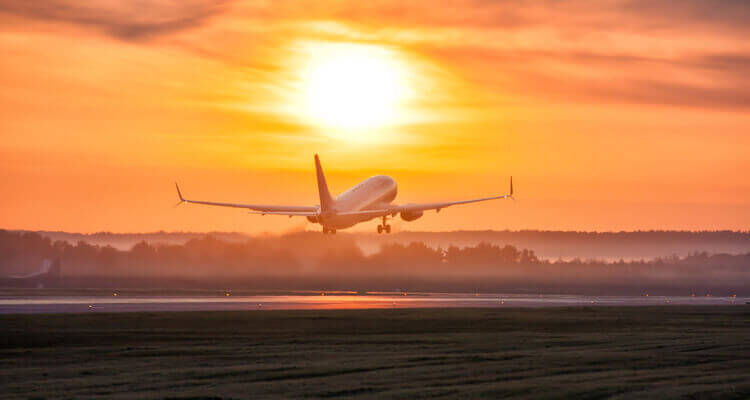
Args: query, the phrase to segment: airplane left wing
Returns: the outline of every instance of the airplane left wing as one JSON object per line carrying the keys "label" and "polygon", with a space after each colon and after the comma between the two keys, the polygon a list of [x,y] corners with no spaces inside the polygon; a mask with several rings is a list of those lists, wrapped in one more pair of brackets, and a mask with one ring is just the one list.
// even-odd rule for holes
{"label": "airplane left wing", "polygon": [[293,216],[316,216],[319,214],[316,212],[310,212],[288,211],[250,211],[249,213],[253,214],[268,215],[283,215],[292,217]]}
{"label": "airplane left wing", "polygon": [[298,206],[276,205],[249,204],[231,203],[185,199],[181,193],[179,186],[175,183],[180,203],[177,204],[186,203],[214,206],[238,208],[242,208],[256,211],[261,214],[287,215],[292,216],[316,216],[319,208],[315,206]]}

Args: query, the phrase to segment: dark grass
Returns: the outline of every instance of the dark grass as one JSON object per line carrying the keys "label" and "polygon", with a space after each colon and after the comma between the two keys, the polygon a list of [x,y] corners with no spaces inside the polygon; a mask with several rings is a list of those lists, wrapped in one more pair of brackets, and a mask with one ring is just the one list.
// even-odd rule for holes
{"label": "dark grass", "polygon": [[614,307],[539,309],[452,309],[216,312],[23,315],[0,315],[0,398],[169,398],[174,399],[285,398],[555,398],[597,399],[612,398],[718,398],[735,399],[750,398],[750,306],[669,306],[661,307]]}

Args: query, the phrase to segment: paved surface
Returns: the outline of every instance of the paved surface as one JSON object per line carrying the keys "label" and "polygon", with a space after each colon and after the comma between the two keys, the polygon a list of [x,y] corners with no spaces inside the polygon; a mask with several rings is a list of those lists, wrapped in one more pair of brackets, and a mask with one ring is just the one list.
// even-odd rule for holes
{"label": "paved surface", "polygon": [[293,309],[355,309],[400,308],[511,307],[606,306],[688,305],[746,305],[750,298],[719,297],[613,296],[537,295],[482,294],[406,293],[408,295],[392,294],[343,295],[340,294],[314,295],[236,296],[213,297],[201,296],[160,297],[156,296],[72,296],[8,297],[0,298],[0,314],[23,313],[127,312],[160,311],[270,310]]}

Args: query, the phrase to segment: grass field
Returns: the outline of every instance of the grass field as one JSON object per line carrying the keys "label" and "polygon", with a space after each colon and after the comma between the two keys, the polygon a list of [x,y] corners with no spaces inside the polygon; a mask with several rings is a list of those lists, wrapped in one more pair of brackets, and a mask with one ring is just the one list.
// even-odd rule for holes
{"label": "grass field", "polygon": [[177,399],[220,398],[422,398],[449,397],[598,399],[603,398],[750,398],[750,306],[733,306],[507,309],[448,309],[143,313],[28,315],[0,315],[0,398],[170,398]]}

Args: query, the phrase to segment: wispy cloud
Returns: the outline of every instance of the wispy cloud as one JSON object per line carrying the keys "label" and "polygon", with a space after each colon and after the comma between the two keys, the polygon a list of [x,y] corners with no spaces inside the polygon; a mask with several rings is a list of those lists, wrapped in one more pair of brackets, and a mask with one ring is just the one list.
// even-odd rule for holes
{"label": "wispy cloud", "polygon": [[26,19],[69,24],[95,29],[108,35],[124,40],[139,41],[199,26],[205,23],[209,18],[223,10],[228,1],[190,0],[179,1],[163,0],[152,0],[118,1],[98,0],[83,2],[71,0],[43,0],[35,1],[13,0],[0,1],[0,14]]}

